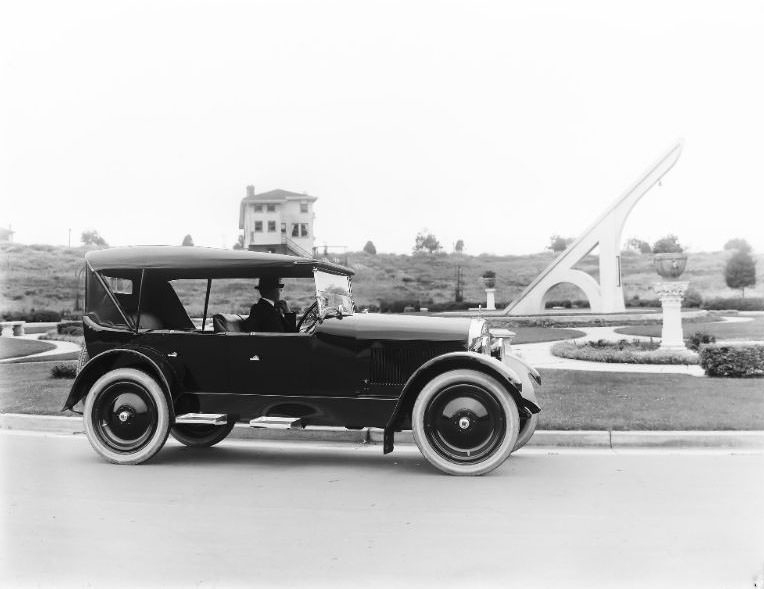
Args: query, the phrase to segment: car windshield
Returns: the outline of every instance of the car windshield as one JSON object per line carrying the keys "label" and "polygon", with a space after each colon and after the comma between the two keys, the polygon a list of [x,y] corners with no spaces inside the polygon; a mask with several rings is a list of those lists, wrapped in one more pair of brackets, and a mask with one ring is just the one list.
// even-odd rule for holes
{"label": "car windshield", "polygon": [[322,317],[331,316],[353,315],[354,307],[351,292],[350,278],[344,275],[332,274],[315,269],[314,273],[319,315]]}

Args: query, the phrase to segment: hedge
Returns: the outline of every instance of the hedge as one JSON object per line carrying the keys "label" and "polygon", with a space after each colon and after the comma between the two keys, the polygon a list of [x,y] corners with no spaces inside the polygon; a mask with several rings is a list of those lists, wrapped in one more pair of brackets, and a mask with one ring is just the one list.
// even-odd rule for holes
{"label": "hedge", "polygon": [[751,311],[760,311],[764,310],[764,298],[760,297],[751,297],[747,298],[739,297],[732,297],[728,298],[715,298],[704,301],[703,308],[709,310],[728,310]]}
{"label": "hedge", "polygon": [[711,344],[700,347],[700,363],[708,376],[733,377],[757,377],[764,376],[764,344]]}
{"label": "hedge", "polygon": [[664,364],[679,365],[698,364],[698,355],[688,351],[684,352],[670,352],[657,349],[659,344],[655,342],[640,341],[628,342],[624,340],[617,342],[606,342],[602,340],[596,342],[587,342],[583,344],[567,341],[558,343],[552,346],[551,351],[554,356],[580,360],[610,363],[649,364]]}
{"label": "hedge", "polygon": [[59,312],[51,310],[31,310],[29,311],[16,311],[4,312],[0,315],[4,321],[46,322],[57,322],[61,320],[61,315]]}

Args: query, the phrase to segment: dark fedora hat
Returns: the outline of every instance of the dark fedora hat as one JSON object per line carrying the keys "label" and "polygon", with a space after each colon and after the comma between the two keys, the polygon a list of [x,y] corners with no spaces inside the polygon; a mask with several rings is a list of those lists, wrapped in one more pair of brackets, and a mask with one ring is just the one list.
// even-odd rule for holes
{"label": "dark fedora hat", "polygon": [[259,284],[255,287],[260,290],[265,289],[267,290],[275,288],[283,288],[284,284],[280,282],[280,278],[273,276],[267,276],[259,278]]}

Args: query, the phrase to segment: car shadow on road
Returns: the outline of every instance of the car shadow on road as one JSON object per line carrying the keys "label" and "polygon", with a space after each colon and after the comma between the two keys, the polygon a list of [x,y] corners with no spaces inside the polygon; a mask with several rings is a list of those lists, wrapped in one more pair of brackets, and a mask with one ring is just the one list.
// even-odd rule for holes
{"label": "car shadow on road", "polygon": [[279,446],[263,444],[231,445],[223,444],[210,448],[192,448],[175,445],[168,445],[146,464],[187,466],[192,464],[195,468],[231,466],[276,466],[280,468],[313,468],[317,467],[352,468],[373,466],[374,468],[421,473],[425,475],[438,474],[421,455],[409,450],[383,455],[381,446],[373,447],[353,445],[346,445],[309,447],[297,443]]}

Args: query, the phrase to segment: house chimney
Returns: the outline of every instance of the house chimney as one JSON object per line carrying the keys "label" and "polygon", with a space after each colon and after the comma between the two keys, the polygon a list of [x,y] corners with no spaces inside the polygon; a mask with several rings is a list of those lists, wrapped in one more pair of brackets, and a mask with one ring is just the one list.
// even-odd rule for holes
{"label": "house chimney", "polygon": [[255,193],[255,189],[254,185],[248,185],[246,188],[247,197],[254,197]]}

